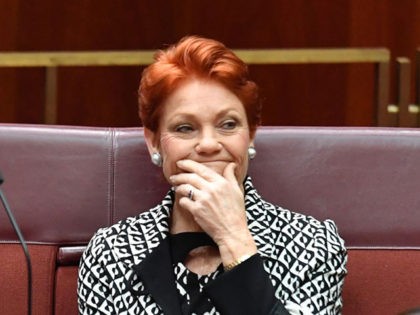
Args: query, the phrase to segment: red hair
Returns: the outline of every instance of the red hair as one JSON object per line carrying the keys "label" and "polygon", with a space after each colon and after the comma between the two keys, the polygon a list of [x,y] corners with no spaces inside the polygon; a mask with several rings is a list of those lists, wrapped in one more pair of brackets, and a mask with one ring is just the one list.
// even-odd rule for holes
{"label": "red hair", "polygon": [[253,135],[261,119],[261,102],[256,84],[250,80],[247,65],[220,42],[210,39],[194,36],[188,36],[181,39],[178,43],[156,53],[154,57],[155,61],[143,71],[142,77],[140,82],[138,99],[139,103],[139,114],[144,126],[154,132],[158,129],[161,105],[170,94],[183,82],[192,78],[213,80],[221,84],[237,96],[244,106],[246,113],[251,135]]}

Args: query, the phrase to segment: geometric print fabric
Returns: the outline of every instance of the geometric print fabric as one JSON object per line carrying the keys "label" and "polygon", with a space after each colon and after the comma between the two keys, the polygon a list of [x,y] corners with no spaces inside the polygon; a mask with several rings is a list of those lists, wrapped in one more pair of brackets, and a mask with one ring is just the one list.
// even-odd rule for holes
{"label": "geometric print fabric", "polygon": [[[321,222],[311,217],[289,211],[265,201],[259,195],[253,186],[249,176],[244,183],[246,208],[249,228],[258,247],[258,251],[264,262],[264,267],[275,289],[276,298],[282,302],[290,314],[340,314],[342,306],[341,292],[346,272],[347,253],[343,241],[339,236],[335,224],[330,220]],[[169,221],[173,199],[173,191],[170,191],[161,204],[138,216],[128,218],[110,227],[100,229],[89,243],[80,263],[78,284],[79,310],[80,314],[163,314],[161,309],[134,271],[134,267],[141,264],[145,257],[150,254],[169,233]],[[178,291],[182,292],[182,275],[176,274]],[[187,275],[184,269],[178,267],[173,270]],[[214,307],[209,314],[219,314]],[[201,279],[205,283],[212,279]]]}

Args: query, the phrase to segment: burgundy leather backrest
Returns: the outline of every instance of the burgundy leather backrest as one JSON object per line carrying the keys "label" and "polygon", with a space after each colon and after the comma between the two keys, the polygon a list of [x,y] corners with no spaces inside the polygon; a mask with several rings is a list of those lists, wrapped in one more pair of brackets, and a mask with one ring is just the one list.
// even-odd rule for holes
{"label": "burgundy leather backrest", "polygon": [[[420,131],[415,129],[283,127],[264,127],[259,129],[256,140],[257,156],[250,164],[250,173],[258,190],[264,198],[289,209],[311,215],[321,219],[331,218],[335,221],[348,247],[412,247],[420,248]],[[161,170],[151,164],[140,128],[101,128],[0,124],[0,170],[6,178],[2,188],[29,243],[69,245],[84,245],[99,227],[107,226],[125,217],[136,215],[159,202],[170,186],[162,179]],[[16,242],[16,238],[3,211],[0,211],[0,242]]]}

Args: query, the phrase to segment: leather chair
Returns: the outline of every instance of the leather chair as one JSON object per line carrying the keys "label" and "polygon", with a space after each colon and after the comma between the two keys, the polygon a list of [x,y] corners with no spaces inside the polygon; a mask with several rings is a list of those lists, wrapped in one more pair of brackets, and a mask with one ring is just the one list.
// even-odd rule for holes
{"label": "leather chair", "polygon": [[[287,208],[323,219],[332,218],[336,223],[349,251],[348,273],[344,289],[344,314],[396,314],[420,304],[420,131],[415,129],[282,127],[263,127],[258,132],[256,141],[257,157],[250,164],[250,173],[258,190],[265,199]],[[0,124],[0,168],[5,178],[2,188],[29,245],[33,267],[33,314],[77,314],[76,285],[78,262],[84,247],[98,227],[107,226],[125,217],[136,215],[159,202],[169,187],[162,177],[160,170],[151,164],[140,128],[101,128]],[[0,314],[25,314],[27,287],[24,256],[4,211],[0,211]]]}

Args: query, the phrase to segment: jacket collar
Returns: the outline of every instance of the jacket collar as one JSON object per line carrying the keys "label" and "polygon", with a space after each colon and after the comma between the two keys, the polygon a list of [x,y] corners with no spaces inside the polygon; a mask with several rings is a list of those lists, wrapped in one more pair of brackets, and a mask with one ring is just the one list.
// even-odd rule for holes
{"label": "jacket collar", "polygon": [[147,292],[151,294],[156,302],[161,308],[165,315],[181,315],[181,308],[176,285],[169,245],[169,238],[166,238],[160,242],[159,246],[155,248],[153,252],[148,256],[139,264],[133,266],[134,271],[143,282]]}
{"label": "jacket collar", "polygon": [[273,233],[270,222],[275,222],[271,216],[278,216],[277,207],[263,200],[257,191],[254,187],[250,176],[247,176],[244,182],[245,202],[246,213],[248,221],[248,226],[256,244],[258,252],[263,258],[270,258],[273,254],[275,239],[275,233]]}
{"label": "jacket collar", "polygon": [[[172,264],[171,256],[169,248],[169,221],[174,199],[174,191],[171,189],[160,204],[135,218],[128,219],[126,228],[122,228],[114,243],[115,255],[134,272],[131,278],[131,289],[133,294],[137,295],[144,294],[151,295],[156,303],[162,310],[165,315],[181,315],[181,311]],[[143,289],[139,291],[135,289],[141,281]]]}

